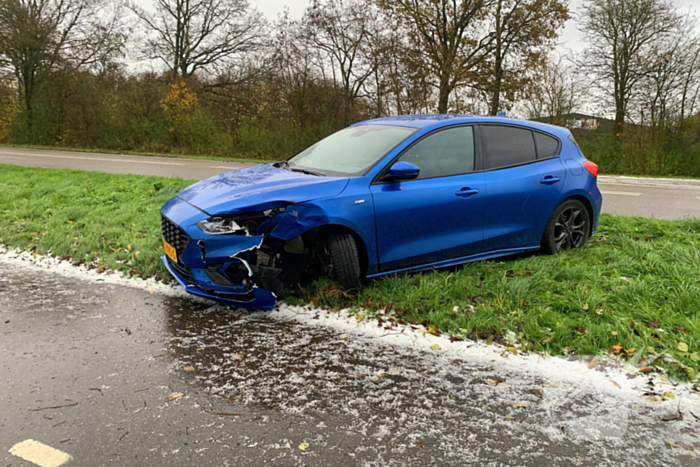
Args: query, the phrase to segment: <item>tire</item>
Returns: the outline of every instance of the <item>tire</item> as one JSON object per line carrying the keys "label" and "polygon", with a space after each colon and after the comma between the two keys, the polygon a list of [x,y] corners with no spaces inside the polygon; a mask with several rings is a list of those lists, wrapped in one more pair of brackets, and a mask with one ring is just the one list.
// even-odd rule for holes
{"label": "tire", "polygon": [[359,290],[361,287],[361,275],[358,252],[354,237],[350,234],[346,233],[332,233],[328,237],[326,242],[332,265],[332,279],[336,280],[344,290],[349,291]]}
{"label": "tire", "polygon": [[555,209],[550,218],[545,229],[541,247],[542,251],[547,254],[555,254],[567,250],[584,246],[590,234],[591,222],[589,212],[583,203],[574,199],[570,199],[563,202]]}

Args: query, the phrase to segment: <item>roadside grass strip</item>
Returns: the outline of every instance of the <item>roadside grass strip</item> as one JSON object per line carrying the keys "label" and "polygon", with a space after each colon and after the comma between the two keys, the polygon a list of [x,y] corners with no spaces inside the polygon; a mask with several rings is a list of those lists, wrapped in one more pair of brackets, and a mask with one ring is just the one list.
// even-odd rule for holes
{"label": "roadside grass strip", "polygon": [[[324,278],[291,293],[286,300],[291,305],[313,304],[329,311],[347,309],[359,322],[370,319],[389,333],[393,323],[415,327],[428,335],[441,336],[454,340],[475,339],[504,345],[507,353],[544,352],[556,355],[613,355],[636,365],[642,373],[667,372],[672,379],[696,380],[700,355],[700,219],[670,221],[602,215],[598,232],[584,248],[553,256],[529,255],[494,261],[487,261],[426,273],[388,277],[373,281],[355,297],[342,292],[334,283]],[[116,270],[129,277],[154,277],[167,282],[171,280],[160,262],[160,207],[172,196],[192,182],[179,179],[108,174],[59,169],[43,169],[0,165],[0,242],[10,248],[54,256],[101,271]]]}

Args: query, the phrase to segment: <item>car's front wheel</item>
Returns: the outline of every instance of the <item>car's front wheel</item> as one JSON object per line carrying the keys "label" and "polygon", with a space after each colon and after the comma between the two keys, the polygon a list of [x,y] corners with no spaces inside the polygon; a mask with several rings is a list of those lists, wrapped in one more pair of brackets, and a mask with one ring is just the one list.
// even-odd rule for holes
{"label": "car's front wheel", "polygon": [[354,237],[348,233],[332,233],[327,238],[326,244],[331,262],[331,275],[340,285],[344,289],[348,291],[355,291],[361,289],[361,273],[358,252]]}
{"label": "car's front wheel", "polygon": [[583,247],[588,239],[590,231],[590,216],[588,211],[582,202],[574,199],[570,199],[560,204],[555,210],[550,218],[546,227],[542,243],[542,251],[548,254],[554,254],[566,250]]}

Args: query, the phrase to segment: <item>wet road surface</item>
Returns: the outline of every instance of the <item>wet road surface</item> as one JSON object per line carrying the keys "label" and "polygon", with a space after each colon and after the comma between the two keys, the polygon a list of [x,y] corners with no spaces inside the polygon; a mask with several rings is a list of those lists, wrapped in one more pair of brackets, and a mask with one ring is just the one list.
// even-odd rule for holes
{"label": "wet road surface", "polygon": [[[115,173],[124,173],[146,175],[156,175],[198,180],[221,173],[253,165],[233,162],[218,162],[214,160],[204,160],[106,154],[7,148],[0,148],[0,163],[53,168],[70,168]],[[700,180],[658,179],[610,176],[599,176],[599,187],[604,194],[603,212],[614,214],[649,217],[664,219],[678,219],[689,216],[700,217]]]}
{"label": "wet road surface", "polygon": [[698,465],[700,424],[687,413],[682,421],[660,421],[659,416],[668,416],[668,406],[645,404],[642,398],[621,397],[589,386],[583,376],[553,384],[550,376],[504,368],[489,360],[469,361],[297,321],[274,318],[265,313],[245,314],[191,299],[165,295],[95,280],[84,280],[0,263],[0,466],[34,465],[8,453],[12,446],[31,438],[73,456],[69,465],[171,465],[530,465]]}

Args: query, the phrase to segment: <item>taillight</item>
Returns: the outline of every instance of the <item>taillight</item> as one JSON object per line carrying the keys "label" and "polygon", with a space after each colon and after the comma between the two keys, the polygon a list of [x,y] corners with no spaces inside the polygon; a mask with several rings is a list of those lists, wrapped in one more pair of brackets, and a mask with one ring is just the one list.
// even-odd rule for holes
{"label": "taillight", "polygon": [[590,161],[586,161],[583,165],[584,167],[593,177],[597,178],[598,172],[598,165]]}

